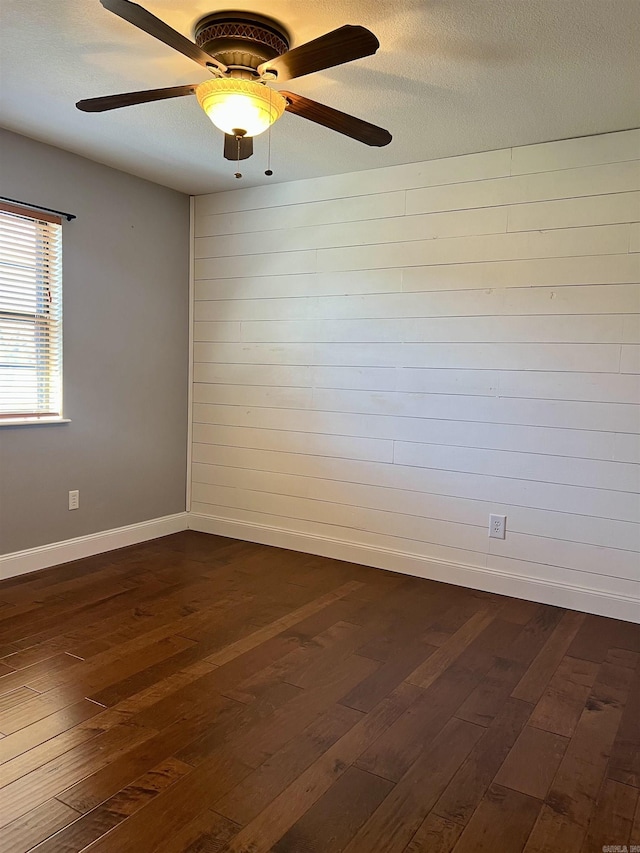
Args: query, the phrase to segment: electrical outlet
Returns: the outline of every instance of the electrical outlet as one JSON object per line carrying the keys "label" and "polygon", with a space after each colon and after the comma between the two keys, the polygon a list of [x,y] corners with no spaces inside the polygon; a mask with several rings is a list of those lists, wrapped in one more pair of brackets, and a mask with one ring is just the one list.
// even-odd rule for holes
{"label": "electrical outlet", "polygon": [[490,514],[489,521],[489,538],[505,539],[506,531],[506,516],[502,515]]}
{"label": "electrical outlet", "polygon": [[75,510],[79,509],[79,490],[70,490],[68,497],[68,510]]}

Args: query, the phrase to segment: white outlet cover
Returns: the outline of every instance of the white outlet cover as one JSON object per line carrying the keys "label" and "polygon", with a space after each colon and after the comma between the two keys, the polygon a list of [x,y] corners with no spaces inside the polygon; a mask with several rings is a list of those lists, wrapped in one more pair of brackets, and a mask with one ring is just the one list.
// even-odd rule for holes
{"label": "white outlet cover", "polygon": [[489,521],[489,538],[505,539],[506,531],[506,516],[504,515],[490,514]]}

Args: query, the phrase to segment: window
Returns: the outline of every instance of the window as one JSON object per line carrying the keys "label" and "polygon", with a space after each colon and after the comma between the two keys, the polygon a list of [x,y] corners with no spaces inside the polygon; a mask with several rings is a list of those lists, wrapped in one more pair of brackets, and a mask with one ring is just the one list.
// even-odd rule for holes
{"label": "window", "polygon": [[62,337],[61,218],[0,201],[0,423],[13,419],[37,421],[62,417]]}

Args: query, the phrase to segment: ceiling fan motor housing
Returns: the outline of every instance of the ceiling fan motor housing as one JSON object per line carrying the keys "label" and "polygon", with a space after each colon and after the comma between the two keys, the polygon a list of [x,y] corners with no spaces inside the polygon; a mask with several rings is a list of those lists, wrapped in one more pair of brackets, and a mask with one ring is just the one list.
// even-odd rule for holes
{"label": "ceiling fan motor housing", "polygon": [[195,26],[194,34],[197,45],[230,68],[232,76],[254,79],[256,75],[255,70],[261,64],[285,53],[289,50],[289,36],[282,26],[270,18],[251,13],[237,12],[218,12],[206,16],[199,20]]}

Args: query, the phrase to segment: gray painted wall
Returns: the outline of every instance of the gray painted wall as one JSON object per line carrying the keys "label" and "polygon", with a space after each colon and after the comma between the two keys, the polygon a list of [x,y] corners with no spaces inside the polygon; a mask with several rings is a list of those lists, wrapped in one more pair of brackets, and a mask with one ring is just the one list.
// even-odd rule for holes
{"label": "gray painted wall", "polygon": [[[79,218],[63,226],[64,348],[64,412],[73,422],[63,425],[0,428],[0,553],[8,553],[183,511],[185,506],[188,364],[188,301],[189,197],[16,134],[0,130],[0,195],[72,212]],[[80,489],[80,510],[68,511],[68,490]]]}

